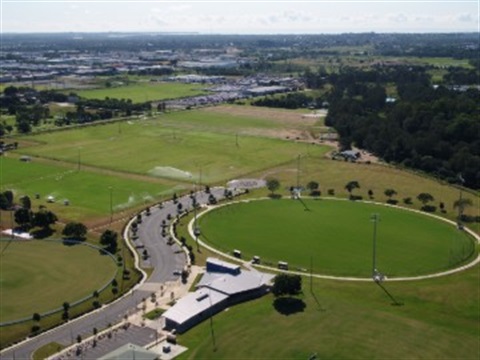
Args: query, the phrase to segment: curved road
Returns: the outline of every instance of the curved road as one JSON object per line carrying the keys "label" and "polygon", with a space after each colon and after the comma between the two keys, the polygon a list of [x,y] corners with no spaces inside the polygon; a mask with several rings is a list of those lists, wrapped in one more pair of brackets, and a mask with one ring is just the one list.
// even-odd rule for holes
{"label": "curved road", "polygon": [[[152,292],[159,290],[161,285],[166,282],[177,280],[179,275],[174,275],[174,271],[182,269],[186,263],[186,255],[177,244],[171,246],[167,245],[168,231],[166,237],[162,236],[162,229],[161,224],[164,219],[168,225],[167,214],[172,215],[172,219],[176,217],[178,205],[170,201],[165,201],[162,208],[151,206],[151,215],[147,216],[143,213],[142,220],[137,233],[139,237],[137,241],[131,241],[132,245],[136,247],[143,246],[148,251],[149,257],[147,265],[153,268],[151,275],[145,279],[126,295],[110,304],[39,335],[15,345],[0,352],[0,359],[31,359],[34,351],[45,344],[56,342],[66,346],[73,345],[78,334],[85,338],[91,336],[93,328],[101,329],[106,328],[109,324],[113,325],[121,321],[125,315],[135,310],[136,306],[141,303],[143,298],[148,298]],[[191,196],[178,197],[178,202],[182,204],[184,210],[193,210]],[[209,195],[202,191],[195,193],[196,200],[200,205],[207,204]],[[224,195],[224,188],[212,188],[211,192],[219,201]],[[143,249],[137,251],[142,254]]]}

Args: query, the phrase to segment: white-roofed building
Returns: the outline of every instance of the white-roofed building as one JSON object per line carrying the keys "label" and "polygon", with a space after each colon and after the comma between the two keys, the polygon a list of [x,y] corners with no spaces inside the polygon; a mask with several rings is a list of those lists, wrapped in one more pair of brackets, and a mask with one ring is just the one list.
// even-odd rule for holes
{"label": "white-roofed building", "polygon": [[[180,299],[177,303],[164,313],[165,325],[166,329],[175,329],[177,332],[182,333],[195,325],[227,307],[234,304],[261,296],[268,292],[271,280],[273,279],[274,275],[254,271],[240,270],[239,266],[216,259],[212,258],[208,258],[207,263],[207,271],[197,285],[197,290]],[[214,264],[213,269],[208,266],[209,263]],[[234,268],[236,273],[230,272]]]}

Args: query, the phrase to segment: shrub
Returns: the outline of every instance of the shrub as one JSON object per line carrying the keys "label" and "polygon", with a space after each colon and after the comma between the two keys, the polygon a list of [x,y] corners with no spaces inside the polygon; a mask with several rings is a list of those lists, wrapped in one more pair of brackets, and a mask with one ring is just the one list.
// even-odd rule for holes
{"label": "shrub", "polygon": [[411,205],[412,203],[412,199],[411,197],[407,197],[403,199],[403,202],[408,205]]}
{"label": "shrub", "polygon": [[436,206],[430,205],[423,205],[421,208],[422,211],[428,212],[432,213],[436,211]]}
{"label": "shrub", "polygon": [[398,200],[394,199],[388,199],[386,202],[391,205],[396,205],[398,204]]}

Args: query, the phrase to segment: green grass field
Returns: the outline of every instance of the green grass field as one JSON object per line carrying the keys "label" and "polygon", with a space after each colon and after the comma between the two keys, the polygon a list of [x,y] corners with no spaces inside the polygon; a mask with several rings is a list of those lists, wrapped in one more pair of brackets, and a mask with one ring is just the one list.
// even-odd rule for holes
{"label": "green grass field", "polygon": [[306,199],[302,202],[293,200],[266,200],[235,204],[219,208],[201,217],[199,223],[202,230],[201,238],[218,248],[230,253],[235,249],[241,250],[244,257],[248,259],[255,255],[261,256],[263,262],[269,262],[275,265],[277,261],[287,261],[292,269],[309,269],[311,259],[313,262],[313,271],[320,274],[369,277],[372,272],[372,252],[373,226],[370,220],[371,214],[378,213],[381,219],[377,226],[377,268],[388,276],[407,276],[433,273],[457,266],[473,255],[475,249],[473,239],[449,224],[420,214],[384,206],[348,201],[322,200],[310,200]]}
{"label": "green grass field", "polygon": [[[480,355],[480,304],[478,300],[478,285],[480,281],[479,266],[465,272],[447,277],[416,282],[394,283],[384,283],[384,290],[374,283],[357,283],[321,280],[313,280],[311,293],[308,278],[303,278],[303,294],[295,304],[281,312],[276,309],[273,295],[268,295],[256,300],[231,307],[227,310],[214,316],[212,324],[207,320],[179,337],[179,343],[190,349],[178,359],[308,359],[315,353],[319,359],[478,359]],[[402,306],[392,306],[394,300]]]}
{"label": "green grass field", "polygon": [[[116,174],[98,172],[83,170],[77,171],[77,165],[72,164],[68,167],[40,162],[34,159],[30,162],[22,162],[13,157],[2,157],[0,161],[2,168],[2,189],[12,190],[18,198],[25,195],[29,196],[35,206],[43,204],[56,213],[59,217],[68,219],[81,220],[94,217],[104,216],[110,214],[110,187],[112,198],[112,210],[116,212],[141,204],[167,197],[175,190],[181,190],[182,187],[174,183],[166,181],[152,181],[130,178]],[[54,204],[46,202],[48,196],[53,196],[56,200]],[[63,205],[63,199],[68,199],[70,203],[69,207]],[[36,194],[40,194],[40,199],[35,199]]]}
{"label": "green grass field", "polygon": [[171,99],[204,94],[204,86],[197,84],[165,83],[142,83],[138,82],[130,85],[116,87],[84,90],[75,90],[76,94],[87,99],[105,99],[106,97],[120,99],[131,99],[133,103],[139,103],[149,101]]}
{"label": "green grass field", "polygon": [[105,285],[115,276],[117,269],[116,264],[111,257],[100,254],[98,250],[82,245],[67,246],[55,241],[37,241],[0,241],[2,251],[0,256],[1,262],[0,282],[2,290],[1,294],[0,318],[2,322],[32,316],[33,312],[41,313],[61,307],[64,301],[71,303],[91,294]]}
{"label": "green grass field", "polygon": [[[233,134],[207,132],[174,128],[163,124],[164,120],[161,116],[159,119],[123,123],[120,132],[118,124],[107,124],[99,126],[77,129],[66,132],[54,132],[29,138],[41,142],[41,145],[20,149],[22,153],[76,163],[80,155],[82,163],[107,169],[168,178],[191,182],[198,181],[200,168],[202,172],[202,181],[211,183],[223,181],[259,170],[272,167],[296,158],[299,153],[305,152],[306,145],[276,139],[251,136],[241,136],[237,137]],[[311,146],[309,151],[312,156],[320,156],[326,152],[328,148],[321,146]],[[183,113],[185,117],[189,117],[191,113]],[[204,113],[205,119],[210,116]],[[167,115],[164,119],[171,119]]]}

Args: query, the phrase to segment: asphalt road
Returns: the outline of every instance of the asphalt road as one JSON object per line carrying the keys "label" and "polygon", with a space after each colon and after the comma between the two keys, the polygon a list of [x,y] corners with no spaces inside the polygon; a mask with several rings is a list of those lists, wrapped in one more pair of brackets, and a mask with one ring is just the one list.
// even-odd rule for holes
{"label": "asphalt road", "polygon": [[[177,279],[179,275],[174,275],[174,270],[180,270],[186,265],[186,256],[177,244],[171,246],[167,244],[168,233],[162,237],[162,219],[169,223],[166,217],[170,214],[173,220],[177,214],[178,203],[181,203],[184,210],[192,210],[192,198],[188,195],[178,198],[177,205],[170,201],[164,202],[162,208],[152,205],[150,216],[142,215],[142,222],[138,228],[138,240],[132,241],[133,246],[144,246],[149,255],[147,262],[154,269],[148,279],[135,290],[122,298],[93,312],[68,322],[52,330],[41,334],[0,352],[0,359],[30,359],[35,350],[48,343],[55,342],[68,346],[74,343],[78,335],[86,338],[92,335],[94,326],[100,330],[106,328],[109,324],[113,325],[121,321],[125,315],[133,312],[142,299],[149,297],[153,289],[160,289],[161,284]],[[197,202],[201,205],[207,203],[209,195],[202,191],[195,194]],[[212,188],[211,192],[219,201],[224,195],[224,188]],[[142,254],[144,248],[140,248],[137,253]]]}

